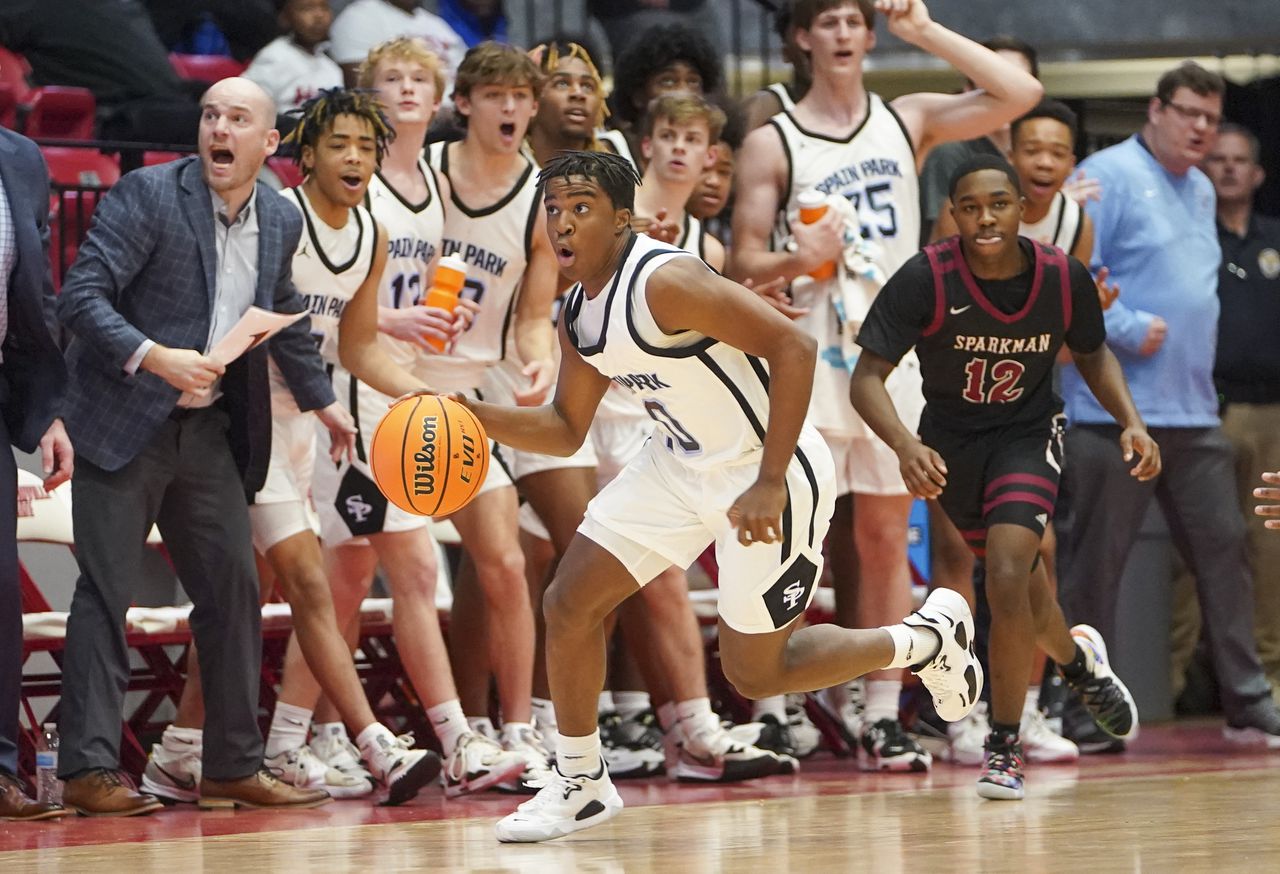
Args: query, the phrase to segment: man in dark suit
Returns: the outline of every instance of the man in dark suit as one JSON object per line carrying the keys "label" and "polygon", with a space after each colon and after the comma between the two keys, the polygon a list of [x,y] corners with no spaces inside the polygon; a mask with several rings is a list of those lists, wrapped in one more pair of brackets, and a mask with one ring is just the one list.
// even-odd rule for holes
{"label": "man in dark suit", "polygon": [[[53,301],[48,254],[48,173],[40,153],[32,141],[0,128],[0,395],[0,438],[27,453],[39,446],[43,456],[46,489],[54,488],[72,476],[72,450],[61,420],[56,418],[58,403],[66,384],[66,370],[46,318]],[[22,671],[22,613],[16,538],[17,487],[16,467],[12,453],[6,449],[0,452],[0,820],[33,820],[60,817],[67,813],[60,805],[32,801],[16,776],[19,700]]]}
{"label": "man in dark suit", "polygon": [[[190,620],[198,649],[207,707],[200,806],[308,807],[328,801],[326,792],[296,790],[262,770],[263,742],[256,720],[261,649],[258,591],[245,495],[261,488],[269,456],[271,428],[266,346],[259,346],[225,367],[207,354],[251,305],[291,313],[304,309],[291,280],[291,259],[301,233],[301,217],[280,196],[255,182],[259,169],[278,144],[272,100],[248,79],[224,79],[203,98],[198,156],[128,173],[103,200],[59,297],[59,317],[73,337],[67,350],[69,385],[65,416],[80,462],[75,474],[74,527],[80,571],[68,625],[62,705],[62,746],[59,767],[67,807],[92,815],[136,815],[160,808],[157,798],[137,792],[118,773],[121,712],[129,669],[123,620],[140,570],[145,535],[156,522],[180,579],[194,604]],[[330,427],[342,416],[304,319],[270,340],[271,353],[302,410],[316,410]]]}

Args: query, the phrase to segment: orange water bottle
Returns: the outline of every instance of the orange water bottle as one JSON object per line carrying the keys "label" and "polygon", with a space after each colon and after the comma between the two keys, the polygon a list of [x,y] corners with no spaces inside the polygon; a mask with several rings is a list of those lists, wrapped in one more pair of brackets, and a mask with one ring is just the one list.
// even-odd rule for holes
{"label": "orange water bottle", "polygon": [[[444,256],[439,260],[430,286],[422,300],[422,304],[446,310],[452,313],[458,304],[460,292],[464,285],[466,277],[466,263],[454,256]],[[427,343],[439,352],[444,352],[448,341],[433,337],[427,337]]]}
{"label": "orange water bottle", "polygon": [[[797,203],[800,221],[804,224],[811,224],[816,222],[824,216],[829,208],[826,202],[826,195],[816,189],[808,189],[800,193],[797,197]],[[836,271],[836,264],[834,260],[820,265],[807,274],[816,281],[822,281],[834,278]]]}

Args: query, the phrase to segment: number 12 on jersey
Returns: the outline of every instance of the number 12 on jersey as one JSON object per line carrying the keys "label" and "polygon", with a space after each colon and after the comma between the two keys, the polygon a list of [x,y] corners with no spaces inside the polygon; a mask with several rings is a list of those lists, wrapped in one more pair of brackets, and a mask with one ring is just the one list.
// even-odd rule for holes
{"label": "number 12 on jersey", "polygon": [[966,383],[962,396],[967,401],[973,403],[1007,403],[1017,400],[1025,390],[1018,384],[1025,371],[1025,366],[1016,360],[1002,359],[990,365],[990,381],[988,385],[988,359],[974,357],[965,365]]}

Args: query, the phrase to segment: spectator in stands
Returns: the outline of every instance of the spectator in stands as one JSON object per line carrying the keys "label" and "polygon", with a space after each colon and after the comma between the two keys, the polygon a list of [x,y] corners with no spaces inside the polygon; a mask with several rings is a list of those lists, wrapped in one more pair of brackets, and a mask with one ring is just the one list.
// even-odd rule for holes
{"label": "spectator in stands", "polygon": [[[1010,125],[1004,125],[983,136],[967,140],[941,144],[930,151],[920,174],[922,209],[922,230],[927,238],[941,211],[951,178],[956,170],[970,157],[977,154],[990,154],[1008,158],[1011,150]],[[1039,79],[1039,68],[1036,50],[1024,41],[1010,36],[997,36],[981,44]],[[966,77],[964,91],[968,92],[977,89],[975,83]]]}
{"label": "spectator in stands", "polygon": [[[251,306],[300,313],[304,306],[289,277],[291,260],[301,234],[301,217],[278,195],[255,184],[259,169],[278,144],[271,98],[250,81],[235,77],[213,85],[203,99],[199,155],[129,173],[103,198],[57,303],[62,324],[69,331],[67,425],[80,460],[75,475],[74,531],[80,570],[68,624],[64,665],[59,773],[67,806],[88,815],[135,815],[160,809],[156,796],[139,793],[118,775],[120,726],[129,667],[124,620],[141,567],[146,532],[157,523],[179,577],[194,604],[190,623],[198,646],[207,707],[200,804],[209,807],[311,807],[329,800],[324,790],[295,790],[262,769],[263,741],[257,722],[261,643],[258,589],[245,496],[262,488],[272,434],[265,343],[224,366],[209,353]],[[303,411],[326,408],[336,400],[304,317],[269,341],[273,357]]]}
{"label": "spectator in stands", "polygon": [[661,45],[635,39],[636,35],[659,25],[679,27],[702,34],[709,41],[716,56],[722,55],[724,50],[721,21],[712,3],[702,0],[586,0],[587,11],[600,22],[606,34],[615,63],[614,68],[616,77],[618,59],[637,45],[646,46],[649,51]]}
{"label": "spectator in stands", "polygon": [[461,37],[467,47],[473,47],[485,41],[508,42],[507,32],[508,24],[502,0],[440,0],[438,5],[440,17]]}
{"label": "spectator in stands", "polygon": [[72,473],[73,453],[61,420],[54,417],[66,383],[66,370],[46,317],[53,300],[48,249],[49,176],[38,150],[30,140],[0,128],[0,440],[5,448],[0,449],[0,820],[40,820],[65,816],[62,806],[29,798],[17,776],[18,720],[23,659],[22,601],[15,534],[17,503],[17,471],[10,444],[25,452],[41,449],[45,476],[44,487],[49,490],[66,481]]}
{"label": "spectator in stands", "polygon": [[1235,449],[1238,495],[1248,528],[1250,562],[1255,584],[1256,627],[1259,655],[1273,689],[1280,688],[1280,541],[1266,534],[1262,520],[1255,518],[1251,508],[1253,486],[1280,458],[1280,349],[1274,341],[1273,328],[1280,323],[1280,220],[1254,212],[1253,198],[1265,179],[1257,136],[1244,127],[1226,123],[1203,166],[1214,187],[1217,200],[1217,232],[1223,255],[1217,286],[1221,309],[1214,375],[1223,409],[1222,430]]}
{"label": "spectator in stands", "polygon": [[263,88],[273,98],[280,112],[296,108],[323,89],[343,86],[343,71],[326,52],[332,16],[327,0],[276,0],[279,10],[278,23],[283,33],[257,53],[243,75]]}
{"label": "spectator in stands", "polygon": [[613,131],[606,131],[600,138],[607,148],[627,158],[641,170],[640,129],[647,107],[656,96],[681,92],[705,96],[715,95],[720,89],[723,80],[720,57],[715,48],[702,33],[680,23],[667,23],[648,28],[639,38],[627,43],[628,48],[617,57],[614,67],[614,85],[609,101]]}
{"label": "spectator in stands", "polygon": [[[1213,371],[1219,307],[1216,291],[1221,251],[1215,226],[1213,185],[1196,166],[1212,150],[1222,118],[1224,79],[1189,61],[1161,76],[1141,133],[1089,157],[1081,166],[1102,185],[1106,195],[1087,206],[1096,231],[1092,268],[1105,264],[1124,294],[1106,311],[1107,342],[1117,354],[1139,410],[1162,451],[1164,470],[1157,480],[1141,484],[1126,474],[1128,464],[1113,451],[1120,428],[1092,397],[1074,366],[1063,366],[1063,396],[1071,427],[1066,434],[1059,536],[1060,598],[1070,621],[1093,625],[1105,639],[1118,640],[1116,612],[1122,575],[1138,529],[1152,498],[1158,499],[1178,549],[1197,578],[1199,599],[1219,680],[1229,741],[1261,740],[1280,749],[1280,718],[1256,651],[1251,576],[1246,553],[1246,530],[1238,508],[1231,446],[1220,426]],[[1094,728],[1068,711],[1063,732],[1078,743],[1089,743]]]}
{"label": "spectator in stands", "polygon": [[171,50],[195,54],[214,53],[207,37],[212,26],[214,39],[220,36],[226,53],[243,62],[249,60],[276,35],[275,22],[277,11],[274,0],[144,0],[156,30],[163,44]]}
{"label": "spectator in stands", "polygon": [[354,85],[358,66],[374,46],[396,37],[417,37],[424,41],[428,49],[442,59],[446,77],[444,94],[451,94],[454,73],[461,63],[467,47],[461,37],[441,18],[420,7],[416,0],[355,0],[337,15],[331,29],[331,55],[342,66],[348,85]]}
{"label": "spectator in stands", "polygon": [[8,0],[0,5],[0,45],[25,56],[31,65],[35,85],[64,85],[84,87],[92,91],[97,101],[101,137],[112,139],[167,144],[194,144],[199,111],[196,95],[190,93],[170,65],[166,51],[142,5],[131,3],[104,3],[97,0]]}

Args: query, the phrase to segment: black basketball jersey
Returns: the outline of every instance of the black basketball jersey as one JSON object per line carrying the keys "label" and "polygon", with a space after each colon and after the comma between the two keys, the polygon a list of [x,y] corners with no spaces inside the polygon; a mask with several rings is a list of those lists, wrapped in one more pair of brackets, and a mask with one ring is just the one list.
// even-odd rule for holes
{"label": "black basketball jersey", "polygon": [[[1031,260],[1031,268],[1008,280],[978,280],[965,262],[958,236],[933,244],[912,258],[881,291],[860,332],[859,344],[895,362],[913,341],[920,361],[926,407],[921,422],[921,432],[934,428],[974,430],[1046,420],[1062,411],[1062,403],[1053,386],[1053,369],[1057,353],[1069,336],[1072,348],[1086,353],[1095,349],[1106,339],[1093,282],[1083,265],[1073,264],[1061,249],[1022,238],[1018,241]],[[1083,315],[1082,324],[1073,328],[1073,320]]]}

